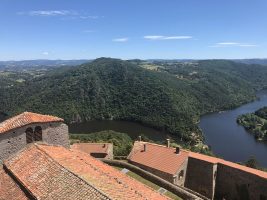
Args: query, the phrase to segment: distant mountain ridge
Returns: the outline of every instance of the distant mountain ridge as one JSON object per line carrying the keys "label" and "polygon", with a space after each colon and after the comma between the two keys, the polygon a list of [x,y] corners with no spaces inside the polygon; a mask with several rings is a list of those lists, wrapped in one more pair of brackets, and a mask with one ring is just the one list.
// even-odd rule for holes
{"label": "distant mountain ridge", "polygon": [[234,59],[233,61],[242,63],[247,64],[255,64],[266,65],[267,67],[267,58],[265,59]]}
{"label": "distant mountain ridge", "polygon": [[31,60],[13,61],[0,61],[0,70],[15,70],[32,69],[36,69],[45,67],[46,68],[59,67],[64,66],[68,66],[79,65],[88,62],[90,62],[90,60],[83,59],[81,60],[52,60],[41,59],[37,60]]}
{"label": "distant mountain ridge", "polygon": [[[55,68],[65,66],[75,66],[90,62],[93,60],[84,59],[72,60],[59,60],[61,59],[56,60],[42,59],[38,59],[36,60],[31,60],[11,61],[0,61],[0,70],[20,70],[50,68]],[[133,59],[127,61],[141,62],[145,61],[153,63],[154,62],[179,62],[184,63],[191,62],[195,62],[202,61],[199,59],[148,59],[146,60]],[[228,61],[232,61],[247,64],[254,64],[267,65],[267,58],[265,59],[259,59],[255,58],[255,59],[231,59]],[[210,61],[215,60],[221,60],[219,59],[205,59]]]}
{"label": "distant mountain ridge", "polygon": [[[180,137],[191,144],[203,139],[197,123],[201,114],[232,108],[253,99],[255,90],[267,87],[267,67],[260,65],[249,65],[226,60],[205,60],[194,63],[167,63],[158,61],[153,65],[141,60],[130,61],[108,58],[99,58],[89,63],[85,63],[76,67],[54,69],[43,75],[30,78],[0,89],[0,111],[10,116],[25,111],[31,111],[46,114],[50,114],[64,118],[68,123],[104,119],[137,121],[155,127],[164,129]],[[4,73],[4,77],[9,76]]]}

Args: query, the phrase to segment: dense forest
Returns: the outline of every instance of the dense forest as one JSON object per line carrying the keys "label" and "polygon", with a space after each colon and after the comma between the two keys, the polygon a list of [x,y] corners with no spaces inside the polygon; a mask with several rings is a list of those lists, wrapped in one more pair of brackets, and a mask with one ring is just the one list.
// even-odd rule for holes
{"label": "dense forest", "polygon": [[[197,125],[200,115],[205,113],[232,108],[255,98],[254,94],[256,90],[264,88],[267,84],[266,76],[267,72],[267,67],[260,65],[250,65],[224,60],[209,60],[188,62],[166,61],[150,61],[134,60],[126,61],[108,58],[100,58],[92,62],[73,67],[51,69],[37,76],[32,72],[27,74],[27,77],[11,79],[9,74],[0,77],[3,83],[0,87],[0,114],[11,116],[26,110],[59,116],[63,118],[69,123],[93,120],[97,119],[124,120],[136,121],[154,127],[164,129],[182,138],[182,140],[192,144],[204,140]],[[25,76],[26,71],[21,75]]]}
{"label": "dense forest", "polygon": [[253,136],[258,140],[267,140],[267,107],[264,107],[258,110],[253,113],[249,113],[239,116],[237,120],[237,123],[241,124],[247,130],[251,133],[255,135]]}

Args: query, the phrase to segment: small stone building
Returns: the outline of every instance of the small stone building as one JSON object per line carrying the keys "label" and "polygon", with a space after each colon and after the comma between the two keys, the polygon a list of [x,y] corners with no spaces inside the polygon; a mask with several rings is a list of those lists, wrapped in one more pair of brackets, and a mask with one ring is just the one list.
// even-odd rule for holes
{"label": "small stone building", "polygon": [[160,177],[172,183],[180,186],[184,186],[187,167],[188,157],[188,152],[184,151],[179,148],[169,148],[169,141],[167,142],[167,146],[164,146],[156,144],[139,141],[135,142],[132,150],[128,157],[128,161],[133,164]]}
{"label": "small stone building", "polygon": [[267,200],[267,172],[254,169],[241,165],[218,158],[192,152],[180,149],[171,148],[168,146],[159,145],[140,141],[135,143],[134,146],[128,158],[131,163],[160,177],[172,183],[183,186],[200,194],[210,199],[227,200]]}
{"label": "small stone building", "polygon": [[96,158],[102,158],[109,159],[113,159],[113,144],[109,143],[73,143],[75,144],[71,145],[71,148],[74,149],[82,151]]}
{"label": "small stone building", "polygon": [[0,161],[7,158],[11,155],[17,152],[26,146],[27,144],[41,141],[50,144],[61,145],[65,147],[69,147],[69,141],[68,126],[65,124],[63,119],[56,117],[47,115],[43,115],[29,112],[25,112],[0,123]]}

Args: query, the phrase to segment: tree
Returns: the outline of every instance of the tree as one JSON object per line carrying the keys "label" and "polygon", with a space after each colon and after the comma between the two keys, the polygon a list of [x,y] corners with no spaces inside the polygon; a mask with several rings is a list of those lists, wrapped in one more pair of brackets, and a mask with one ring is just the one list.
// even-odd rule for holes
{"label": "tree", "polygon": [[258,168],[258,163],[255,157],[253,156],[252,156],[248,159],[249,160],[245,162],[245,165],[248,167],[256,169]]}

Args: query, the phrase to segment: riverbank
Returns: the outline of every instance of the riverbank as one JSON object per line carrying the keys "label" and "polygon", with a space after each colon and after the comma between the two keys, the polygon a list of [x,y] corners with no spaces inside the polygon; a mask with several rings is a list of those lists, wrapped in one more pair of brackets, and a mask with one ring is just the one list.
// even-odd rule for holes
{"label": "riverbank", "polygon": [[267,153],[267,146],[264,142],[259,142],[249,133],[241,126],[236,123],[237,117],[243,114],[254,112],[262,107],[267,106],[267,91],[265,90],[257,92],[257,99],[254,101],[241,106],[234,109],[225,111],[220,113],[214,113],[203,115],[200,119],[199,127],[200,127],[202,131],[205,138],[205,143],[210,146],[212,151],[215,155],[234,162],[240,162],[244,163],[246,161],[252,156],[256,158],[260,166],[267,167],[267,161],[266,157]]}

